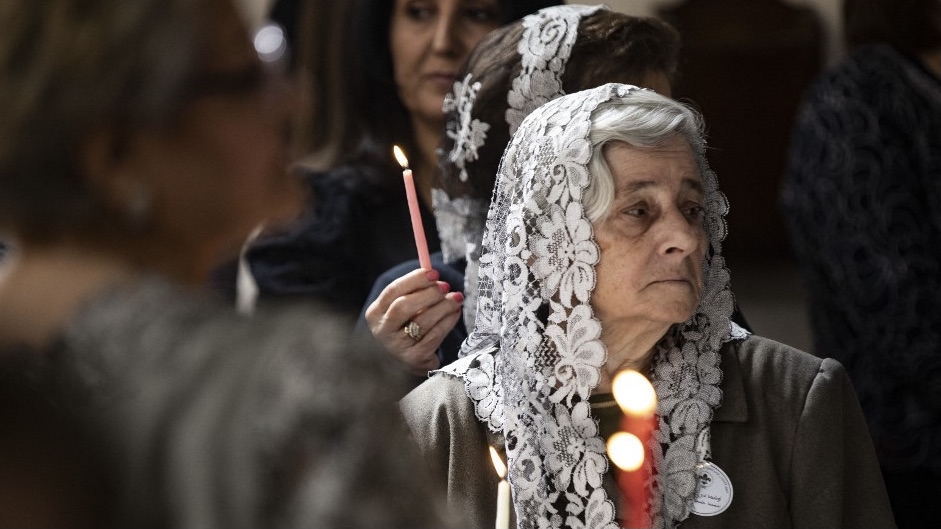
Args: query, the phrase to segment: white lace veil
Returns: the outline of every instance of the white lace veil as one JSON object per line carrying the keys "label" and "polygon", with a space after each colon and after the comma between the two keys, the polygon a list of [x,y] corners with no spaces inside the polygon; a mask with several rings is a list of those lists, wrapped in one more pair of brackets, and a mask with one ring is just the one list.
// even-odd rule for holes
{"label": "white lace veil", "polygon": [[[521,69],[506,97],[507,107],[505,117],[510,136],[514,133],[524,117],[541,105],[564,94],[561,77],[577,37],[579,22],[586,17],[607,6],[561,5],[543,9],[522,19],[524,30],[517,47],[520,57]],[[489,197],[451,196],[442,189],[436,188],[431,191],[444,261],[450,264],[462,258],[466,260],[464,318],[468,329],[474,327],[479,257]],[[448,153],[439,153],[442,164],[453,164],[463,182],[468,181],[467,166],[477,161],[480,150],[487,141],[491,125],[476,118],[475,103],[482,83],[474,77],[473,65],[464,78],[454,83],[454,91],[445,98],[444,111],[453,113],[446,132],[454,145]]]}
{"label": "white lace veil", "polygon": [[665,112],[675,119],[661,138],[677,133],[685,137],[698,157],[704,188],[705,209],[704,224],[709,242],[704,264],[704,289],[695,313],[686,323],[674,325],[657,346],[650,376],[658,395],[659,430],[648,448],[652,454],[651,527],[672,527],[687,517],[695,486],[694,467],[708,451],[708,426],[721,401],[719,351],[723,342],[745,334],[729,320],[734,308],[729,276],[720,252],[726,231],[727,202],[705,160],[699,116],[681,104],[653,92],[628,85],[611,84],[557,98],[532,112],[523,122],[505,152],[487,221],[481,265],[477,323],[461,350],[462,358],[441,371],[462,378],[479,420],[505,437],[509,469],[519,527],[616,527],[614,505],[602,487],[602,477],[608,468],[604,440],[600,438],[588,401],[608,354],[600,339],[601,326],[588,302],[596,283],[595,268],[599,255],[591,224],[583,211],[582,196],[590,180],[588,161],[601,150],[590,142],[592,114],[600,104],[630,105],[631,116],[624,127],[644,127],[652,114]]}

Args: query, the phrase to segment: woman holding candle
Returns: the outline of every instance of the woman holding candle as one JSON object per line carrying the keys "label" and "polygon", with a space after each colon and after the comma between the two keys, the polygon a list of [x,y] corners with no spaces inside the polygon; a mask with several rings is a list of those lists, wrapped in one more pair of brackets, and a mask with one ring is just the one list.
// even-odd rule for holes
{"label": "woman holding candle", "polygon": [[[350,339],[350,328],[327,310],[311,307],[259,312],[254,319],[243,318],[204,293],[203,286],[216,255],[264,220],[290,218],[297,210],[296,190],[286,174],[287,145],[282,133],[293,111],[290,88],[250,40],[249,26],[229,0],[4,0],[0,11],[0,233],[17,244],[0,280],[0,353],[32,354],[66,397],[56,403],[100,433],[116,472],[113,502],[107,505],[116,527],[439,527],[441,520],[393,401],[402,378],[364,344]],[[4,500],[15,498],[3,483]]]}
{"label": "woman holding candle", "polygon": [[[463,319],[455,324],[453,318],[442,318],[426,304],[426,279],[416,270],[420,265],[413,259],[383,273],[373,287],[363,318],[378,341],[411,372],[424,378],[429,370],[454,361],[476,309],[476,274],[484,223],[500,159],[512,133],[526,115],[540,104],[564,94],[615,81],[649,87],[669,96],[680,44],[679,35],[671,26],[656,19],[634,17],[598,6],[568,5],[547,8],[493,32],[478,45],[459,74],[453,92],[447,97],[448,125],[442,136],[439,179],[433,191],[437,224],[443,253],[434,255],[435,267],[448,282],[461,288],[465,297]],[[401,332],[403,325],[414,320],[427,332],[421,340],[412,340]],[[545,78],[551,86],[530,81]]]}
{"label": "woman holding candle", "polygon": [[455,508],[478,528],[492,525],[497,478],[487,458],[487,444],[505,451],[517,527],[615,527],[626,518],[605,452],[605,438],[618,429],[619,415],[610,398],[612,376],[628,367],[649,376],[657,395],[657,427],[648,446],[650,517],[643,527],[894,527],[865,422],[842,366],[748,333],[732,322],[733,298],[721,250],[728,205],[705,161],[701,119],[689,108],[654,92],[627,85],[611,84],[554,99],[525,118],[505,151],[484,235],[476,326],[462,348],[463,357],[412,391],[401,403],[407,422]]}
{"label": "woman holding candle", "polygon": [[[323,73],[325,90],[334,99],[324,100],[315,94],[314,107],[321,109],[311,126],[326,131],[311,147],[312,161],[300,170],[313,196],[303,217],[287,230],[270,230],[251,245],[245,259],[259,289],[259,300],[312,299],[323,301],[356,318],[375,279],[388,268],[417,256],[400,165],[393,159],[393,146],[398,144],[408,159],[413,174],[426,240],[431,251],[438,251],[439,243],[431,208],[430,184],[435,170],[435,149],[445,123],[442,102],[454,83],[456,73],[475,44],[493,29],[545,6],[559,4],[559,0],[356,0],[343,2],[336,20],[313,22],[316,27],[339,24],[338,40],[312,60],[330,58],[337,62]],[[421,274],[425,295],[450,317],[452,326],[460,307],[460,294],[446,295],[450,287],[431,269]],[[228,291],[235,288],[234,278],[222,279]]]}

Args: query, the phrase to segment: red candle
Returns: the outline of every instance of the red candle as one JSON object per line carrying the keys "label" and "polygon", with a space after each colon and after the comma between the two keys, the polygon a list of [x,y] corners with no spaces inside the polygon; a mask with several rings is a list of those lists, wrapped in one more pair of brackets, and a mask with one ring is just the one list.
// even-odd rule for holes
{"label": "red candle", "polygon": [[644,464],[648,446],[655,426],[656,395],[652,386],[644,376],[635,371],[627,370],[618,374],[612,384],[615,399],[624,414],[621,425],[621,432],[616,433],[609,439],[608,448],[609,457],[618,469],[617,478],[622,497],[622,507],[625,512],[621,513],[623,527],[632,528],[641,528],[647,518],[649,494],[646,484],[650,476],[648,466]]}
{"label": "red candle", "polygon": [[430,270],[432,268],[427,243],[424,232],[420,208],[416,191],[412,172],[408,167],[408,161],[400,147],[393,146],[394,155],[398,162],[403,167],[403,178],[410,212],[412,227],[421,268]]}

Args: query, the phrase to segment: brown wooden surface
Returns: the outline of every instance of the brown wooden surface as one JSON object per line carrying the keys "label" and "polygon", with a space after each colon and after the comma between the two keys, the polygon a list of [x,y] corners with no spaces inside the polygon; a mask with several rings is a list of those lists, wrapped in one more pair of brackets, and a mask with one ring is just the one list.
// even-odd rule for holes
{"label": "brown wooden surface", "polygon": [[731,204],[728,220],[730,232],[723,251],[733,268],[735,263],[758,263],[792,259],[777,202],[778,194],[785,166],[792,124],[803,92],[821,69],[823,48],[821,24],[813,10],[789,6],[776,0],[688,0],[679,6],[659,11],[659,16],[675,25],[683,36],[683,49],[675,97],[691,103],[702,111],[706,120],[710,162]]}

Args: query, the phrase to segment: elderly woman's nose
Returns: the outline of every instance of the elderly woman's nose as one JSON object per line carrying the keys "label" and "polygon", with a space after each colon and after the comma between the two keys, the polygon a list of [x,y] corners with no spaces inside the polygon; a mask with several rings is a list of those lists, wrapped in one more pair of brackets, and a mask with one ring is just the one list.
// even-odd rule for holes
{"label": "elderly woman's nose", "polygon": [[698,223],[690,221],[686,214],[677,208],[673,208],[666,212],[659,222],[658,231],[659,239],[658,244],[660,253],[691,253],[696,251],[702,243],[699,234],[701,230]]}

